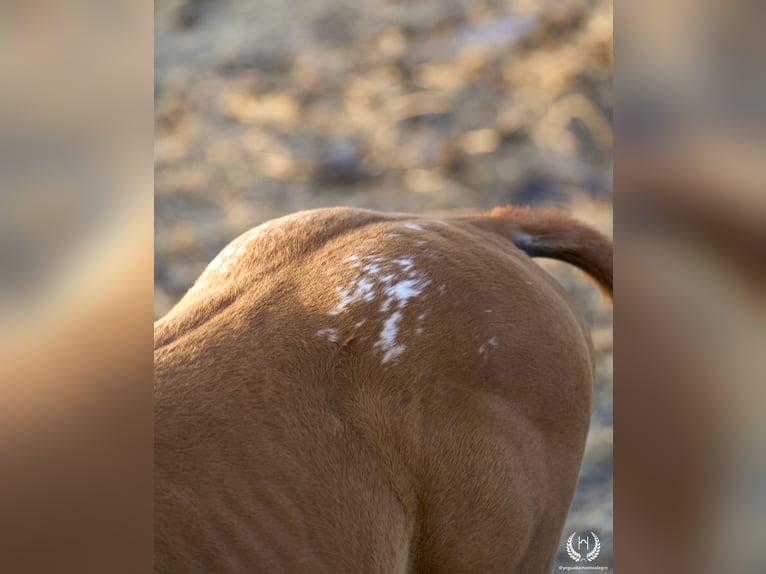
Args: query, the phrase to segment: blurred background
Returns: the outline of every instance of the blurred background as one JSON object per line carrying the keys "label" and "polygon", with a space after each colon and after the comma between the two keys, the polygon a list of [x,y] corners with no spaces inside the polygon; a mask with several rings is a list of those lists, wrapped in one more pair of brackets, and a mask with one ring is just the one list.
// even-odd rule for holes
{"label": "blurred background", "polygon": [[413,3],[390,0],[239,0],[158,0],[155,4],[155,196],[156,318],[167,312],[222,247],[243,230],[285,213],[322,206],[351,205],[385,210],[436,213],[481,210],[508,203],[558,205],[583,212],[599,227],[610,232],[612,163],[612,2],[576,0],[515,0],[490,2],[469,0],[424,0]]}
{"label": "blurred background", "polygon": [[[243,231],[272,218],[303,209],[340,205],[437,215],[473,212],[508,203],[560,207],[612,235],[612,3],[608,0],[420,0],[414,3],[395,0],[156,0],[155,11],[155,319],[168,312],[223,246]],[[571,532],[596,532],[603,545],[595,565],[612,566],[612,312],[595,288],[571,267],[541,261],[574,296],[590,323],[598,355],[596,397],[583,471],[556,565],[573,565],[563,546]]]}

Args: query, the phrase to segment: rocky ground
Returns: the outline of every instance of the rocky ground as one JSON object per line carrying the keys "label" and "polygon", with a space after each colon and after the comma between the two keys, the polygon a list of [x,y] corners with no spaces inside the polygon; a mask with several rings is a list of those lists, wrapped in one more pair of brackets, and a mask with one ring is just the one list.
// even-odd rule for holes
{"label": "rocky ground", "polygon": [[[160,317],[176,302],[216,253],[241,231],[279,215],[312,207],[344,205],[432,214],[468,212],[505,204],[555,204],[611,234],[612,124],[612,4],[610,0],[257,0],[156,0],[156,97],[155,140],[155,316]],[[564,534],[596,532],[603,546],[593,565],[612,565],[612,332],[610,307],[579,273],[564,265],[544,263],[576,298],[591,323],[598,354],[598,375],[593,420],[581,481]],[[557,565],[574,565],[561,544]]]}

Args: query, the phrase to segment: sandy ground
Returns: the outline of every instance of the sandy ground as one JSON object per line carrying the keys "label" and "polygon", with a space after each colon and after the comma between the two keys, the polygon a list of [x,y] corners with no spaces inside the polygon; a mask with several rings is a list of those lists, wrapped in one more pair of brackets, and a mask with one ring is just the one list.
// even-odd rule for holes
{"label": "sandy ground", "polygon": [[[216,253],[240,232],[277,216],[307,208],[342,205],[428,214],[465,213],[504,204],[558,205],[610,234],[612,207],[612,3],[608,0],[420,0],[416,2],[390,0],[157,0],[155,7],[156,99],[155,136],[155,317],[163,315],[184,293]],[[543,263],[567,288],[586,312],[599,356],[592,426],[581,479],[554,569],[574,565],[563,546],[570,533],[596,532],[602,542],[601,554],[591,565],[612,566],[612,313],[595,288],[576,271],[564,265]]]}

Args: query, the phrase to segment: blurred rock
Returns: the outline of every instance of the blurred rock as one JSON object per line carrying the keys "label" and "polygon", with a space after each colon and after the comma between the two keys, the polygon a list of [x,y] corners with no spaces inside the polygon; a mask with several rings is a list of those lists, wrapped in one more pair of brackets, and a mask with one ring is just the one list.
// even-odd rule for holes
{"label": "blurred rock", "polygon": [[568,201],[568,197],[561,187],[551,180],[543,177],[533,177],[528,179],[513,191],[510,197],[512,203],[520,205],[534,205],[543,203],[564,204]]}
{"label": "blurred rock", "polygon": [[275,125],[288,127],[297,123],[301,112],[301,105],[298,99],[292,94],[280,92],[260,94],[241,91],[235,91],[222,97],[220,104],[221,112],[225,115],[246,124],[257,125]]}
{"label": "blurred rock", "polygon": [[470,155],[475,154],[481,154],[493,152],[498,148],[501,142],[500,134],[494,129],[486,129],[473,130],[464,134],[461,138],[461,148],[463,152]]}
{"label": "blurred rock", "polygon": [[359,147],[357,143],[348,139],[333,139],[325,144],[320,162],[313,175],[316,182],[339,185],[351,185],[362,180],[366,175],[362,165]]}
{"label": "blurred rock", "polygon": [[332,11],[322,16],[313,22],[313,27],[314,35],[317,41],[320,45],[332,47],[339,47],[348,45],[354,40],[353,27],[355,19],[345,8],[343,11]]}

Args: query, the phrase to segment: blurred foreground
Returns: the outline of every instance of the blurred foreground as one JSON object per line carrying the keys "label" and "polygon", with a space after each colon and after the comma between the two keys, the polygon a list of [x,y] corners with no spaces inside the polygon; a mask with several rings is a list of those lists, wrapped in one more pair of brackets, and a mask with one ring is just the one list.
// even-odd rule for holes
{"label": "blurred foreground", "polygon": [[619,14],[616,69],[623,71],[617,87],[616,226],[618,349],[615,394],[615,499],[619,507],[615,527],[619,534],[615,549],[620,572],[762,572],[766,563],[764,540],[766,509],[766,426],[762,414],[766,377],[766,174],[763,163],[766,134],[762,103],[766,82],[757,54],[763,54],[764,42],[756,22],[763,21],[763,3],[689,2],[631,4]]}
{"label": "blurred foreground", "polygon": [[5,2],[0,5],[0,572],[17,574],[38,573],[86,574],[150,572],[152,568],[152,357],[152,180],[151,3],[143,1],[108,3],[77,0]]}

